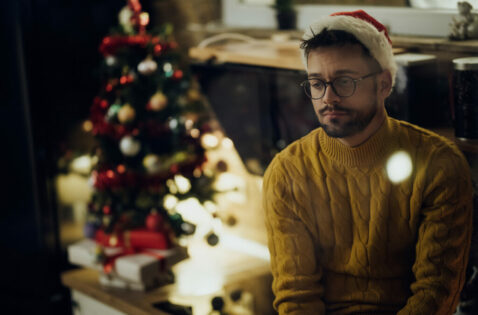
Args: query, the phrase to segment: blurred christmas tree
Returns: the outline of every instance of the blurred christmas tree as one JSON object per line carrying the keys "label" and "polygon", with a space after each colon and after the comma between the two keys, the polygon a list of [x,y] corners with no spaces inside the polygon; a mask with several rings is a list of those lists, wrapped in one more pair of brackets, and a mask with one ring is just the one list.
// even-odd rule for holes
{"label": "blurred christmas tree", "polygon": [[86,237],[94,237],[105,245],[114,246],[118,243],[117,235],[122,235],[126,231],[140,228],[162,234],[166,239],[167,247],[173,247],[176,237],[194,232],[194,226],[184,221],[174,208],[165,206],[168,197],[180,201],[194,196],[202,203],[212,200],[214,176],[203,169],[205,158],[204,138],[210,130],[209,123],[210,119],[203,100],[177,50],[178,46],[172,37],[172,27],[167,25],[156,31],[146,31],[150,16],[141,10],[139,0],[129,0],[119,14],[120,26],[102,40],[100,51],[105,58],[101,68],[104,83],[98,96],[94,99],[90,114],[91,129],[99,143],[94,155],[94,169],[91,175],[91,181],[94,191],[88,211],[88,219],[84,229]]}

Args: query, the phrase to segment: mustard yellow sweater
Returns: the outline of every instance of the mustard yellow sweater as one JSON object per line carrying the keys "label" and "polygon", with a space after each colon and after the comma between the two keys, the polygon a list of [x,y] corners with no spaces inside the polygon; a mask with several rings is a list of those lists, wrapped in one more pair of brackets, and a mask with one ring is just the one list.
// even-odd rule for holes
{"label": "mustard yellow sweater", "polygon": [[[280,314],[449,314],[453,314],[463,285],[470,243],[472,221],[472,191],[469,167],[461,152],[449,141],[431,132],[413,125],[387,117],[380,129],[362,145],[351,148],[330,137],[320,128],[291,144],[274,158],[264,175],[263,198],[273,276],[274,306]],[[407,152],[413,164],[411,176],[400,183],[392,183],[387,175],[386,162],[393,153],[400,150]]]}

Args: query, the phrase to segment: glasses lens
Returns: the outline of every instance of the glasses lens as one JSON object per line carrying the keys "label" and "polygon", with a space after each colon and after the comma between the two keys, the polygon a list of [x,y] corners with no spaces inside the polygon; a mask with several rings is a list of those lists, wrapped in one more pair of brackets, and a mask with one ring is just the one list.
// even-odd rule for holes
{"label": "glasses lens", "polygon": [[323,97],[325,90],[325,84],[322,80],[316,79],[312,80],[309,80],[304,82],[304,86],[306,94],[313,99],[318,99],[322,97]]}
{"label": "glasses lens", "polygon": [[353,79],[349,77],[337,77],[333,82],[332,84],[336,93],[339,95],[337,96],[345,97],[350,96],[354,93],[355,89],[355,83]]}

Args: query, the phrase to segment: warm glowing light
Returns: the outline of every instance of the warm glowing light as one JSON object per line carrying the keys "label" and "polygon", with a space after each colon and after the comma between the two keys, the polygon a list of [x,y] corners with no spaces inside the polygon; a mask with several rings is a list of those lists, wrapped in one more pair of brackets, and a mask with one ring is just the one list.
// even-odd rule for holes
{"label": "warm glowing light", "polygon": [[208,226],[210,226],[212,220],[210,214],[204,210],[203,206],[200,204],[198,198],[190,198],[179,202],[176,207],[177,212],[180,213],[184,220],[192,223],[197,225],[198,229],[202,227],[202,228],[207,229]]}
{"label": "warm glowing light", "polygon": [[74,159],[71,163],[71,169],[75,172],[82,174],[89,174],[91,170],[92,164],[92,160],[89,155],[84,155]]}
{"label": "warm glowing light", "polygon": [[197,178],[199,178],[202,174],[202,172],[200,168],[195,168],[193,172],[193,176]]}
{"label": "warm glowing light", "polygon": [[268,261],[270,260],[270,256],[268,248],[264,245],[257,242],[229,234],[221,234],[221,242],[224,247],[231,249]]}
{"label": "warm glowing light", "polygon": [[118,245],[118,240],[116,236],[111,236],[109,240],[109,245],[114,247],[114,246]]}
{"label": "warm glowing light", "polygon": [[196,263],[196,266],[185,268],[176,274],[177,276],[177,285],[178,291],[181,295],[192,296],[199,296],[211,294],[220,291],[223,286],[223,275],[216,272],[214,268],[210,268],[210,264],[201,261]]}
{"label": "warm glowing light", "polygon": [[387,162],[386,167],[387,174],[391,182],[396,183],[402,182],[410,176],[412,172],[413,167],[412,162],[410,156],[407,152],[403,151],[397,151],[389,158]]}
{"label": "warm glowing light", "polygon": [[200,134],[200,133],[199,129],[195,128],[191,130],[190,133],[191,137],[196,138],[198,138]]}
{"label": "warm glowing light", "polygon": [[187,119],[185,122],[185,128],[189,130],[190,129],[193,127],[194,123],[194,121],[190,119]]}
{"label": "warm glowing light", "polygon": [[126,171],[126,167],[122,164],[121,164],[117,166],[117,169],[118,173],[122,174],[123,173]]}
{"label": "warm glowing light", "polygon": [[163,206],[169,211],[173,210],[176,206],[178,203],[178,198],[173,195],[169,194],[165,196],[163,202]]}
{"label": "warm glowing light", "polygon": [[214,202],[207,200],[209,201],[205,201],[203,205],[204,205],[204,207],[208,212],[213,213],[217,212],[217,206]]}
{"label": "warm glowing light", "polygon": [[163,66],[163,71],[166,72],[171,72],[172,70],[172,65],[169,63],[165,63]]}
{"label": "warm glowing light", "polygon": [[189,180],[185,177],[180,175],[176,175],[174,178],[176,186],[177,186],[179,193],[184,194],[188,192],[191,188],[191,184]]}
{"label": "warm glowing light", "polygon": [[93,124],[90,120],[86,120],[83,124],[82,127],[85,132],[91,132],[93,128]]}
{"label": "warm glowing light", "polygon": [[234,146],[233,141],[229,138],[225,137],[221,142],[221,144],[224,148],[228,149],[232,149]]}
{"label": "warm glowing light", "polygon": [[205,134],[201,137],[201,143],[204,148],[209,149],[215,148],[218,146],[219,142],[218,138],[214,135],[209,133]]}
{"label": "warm glowing light", "polygon": [[178,187],[176,185],[174,180],[170,179],[168,179],[166,183],[167,187],[168,186],[170,193],[175,194],[179,193],[178,192]]}
{"label": "warm glowing light", "polygon": [[147,26],[149,23],[149,14],[146,12],[142,12],[139,16],[139,21],[141,26]]}
{"label": "warm glowing light", "polygon": [[106,173],[106,176],[111,179],[113,179],[115,175],[114,171],[110,170],[109,169]]}
{"label": "warm glowing light", "polygon": [[169,127],[172,129],[176,129],[178,125],[178,120],[176,119],[171,119],[169,122]]}
{"label": "warm glowing light", "polygon": [[220,191],[228,191],[236,189],[240,186],[244,186],[245,184],[243,179],[239,176],[235,175],[231,173],[225,172],[226,173],[221,173],[217,178],[215,184],[215,188]]}

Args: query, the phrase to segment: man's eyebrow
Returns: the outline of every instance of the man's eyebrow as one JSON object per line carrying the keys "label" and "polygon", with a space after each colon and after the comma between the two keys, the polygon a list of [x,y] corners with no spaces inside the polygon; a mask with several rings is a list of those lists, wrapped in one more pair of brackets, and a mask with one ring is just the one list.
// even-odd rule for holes
{"label": "man's eyebrow", "polygon": [[[354,70],[348,69],[342,69],[334,72],[334,76],[349,74],[360,74],[360,72]],[[318,73],[309,73],[308,76],[308,78],[322,78],[323,76],[322,74]]]}

